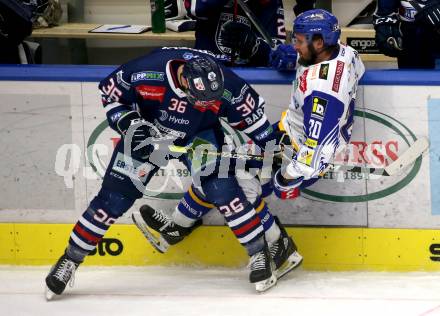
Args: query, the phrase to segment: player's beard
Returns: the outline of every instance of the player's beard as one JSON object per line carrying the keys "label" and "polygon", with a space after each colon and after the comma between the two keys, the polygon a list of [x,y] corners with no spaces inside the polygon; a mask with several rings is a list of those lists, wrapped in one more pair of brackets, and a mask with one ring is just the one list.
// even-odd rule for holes
{"label": "player's beard", "polygon": [[317,57],[317,53],[315,49],[312,44],[311,42],[309,45],[308,43],[308,53],[306,56],[304,55],[298,59],[298,63],[303,66],[307,67],[316,63]]}

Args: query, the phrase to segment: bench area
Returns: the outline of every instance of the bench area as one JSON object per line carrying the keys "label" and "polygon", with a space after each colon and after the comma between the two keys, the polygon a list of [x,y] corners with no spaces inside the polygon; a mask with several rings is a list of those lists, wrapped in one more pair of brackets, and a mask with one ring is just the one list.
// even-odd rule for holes
{"label": "bench area", "polygon": [[[67,23],[59,26],[48,28],[34,30],[31,36],[33,38],[52,38],[75,39],[93,39],[116,40],[127,40],[154,41],[155,45],[159,43],[164,46],[173,44],[173,42],[188,42],[187,46],[192,46],[194,42],[194,32],[183,32],[179,33],[171,31],[160,34],[155,34],[150,31],[139,34],[126,34],[104,33],[90,33],[88,32],[102,24],[78,23]],[[347,39],[355,39],[362,45],[370,45],[374,39],[374,29],[369,29],[342,28],[341,42],[347,42]],[[385,62],[393,61],[396,59],[379,54],[361,53],[361,56],[364,61]]]}

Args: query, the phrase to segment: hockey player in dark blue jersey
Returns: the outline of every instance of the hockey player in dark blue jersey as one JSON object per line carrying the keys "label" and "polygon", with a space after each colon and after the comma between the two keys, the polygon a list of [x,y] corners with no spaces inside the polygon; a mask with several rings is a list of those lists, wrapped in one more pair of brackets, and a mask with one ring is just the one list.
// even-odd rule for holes
{"label": "hockey player in dark blue jersey", "polygon": [[[200,198],[218,208],[225,217],[226,221],[250,256],[251,268],[250,281],[256,285],[257,290],[264,290],[274,285],[276,281],[274,262],[265,239],[264,227],[255,208],[266,209],[265,222],[271,222],[278,229],[274,244],[282,237],[279,226],[273,223],[273,218],[259,198],[249,200],[231,168],[223,168],[219,159],[208,159],[203,168],[197,168],[199,161],[197,157],[172,155],[166,150],[171,146],[186,146],[199,141],[221,150],[224,138],[219,118],[225,118],[230,125],[244,133],[263,149],[272,137],[272,127],[269,123],[264,112],[264,100],[245,82],[231,71],[214,61],[211,55],[197,50],[171,47],[156,50],[146,56],[134,60],[118,68],[99,84],[109,125],[122,136],[113,153],[100,190],[74,227],[65,252],[53,267],[46,279],[46,298],[51,299],[55,294],[60,295],[86,255],[93,251],[111,225],[132,206],[136,199],[140,198],[153,174],[171,158],[180,158],[192,172],[193,188],[200,192],[190,196],[185,202],[191,203]],[[174,228],[179,237],[187,235],[195,226],[166,223]]]}
{"label": "hockey player in dark blue jersey", "polygon": [[[265,41],[239,6],[237,7],[236,16],[234,17],[234,0],[185,0],[185,6],[189,15],[196,19],[196,39],[195,48],[210,50],[224,60],[230,61],[233,53],[234,63],[241,66],[268,66],[271,43]],[[266,29],[275,42],[284,42],[286,36],[285,32],[283,4],[281,0],[250,0],[246,2],[251,11],[255,14],[262,27]]]}
{"label": "hockey player in dark blue jersey", "polygon": [[435,68],[435,60],[440,53],[440,0],[409,0],[405,1],[393,0],[378,0],[377,7],[373,22],[376,32],[376,44],[381,52],[388,56],[397,57],[399,68],[422,68],[429,69]]}

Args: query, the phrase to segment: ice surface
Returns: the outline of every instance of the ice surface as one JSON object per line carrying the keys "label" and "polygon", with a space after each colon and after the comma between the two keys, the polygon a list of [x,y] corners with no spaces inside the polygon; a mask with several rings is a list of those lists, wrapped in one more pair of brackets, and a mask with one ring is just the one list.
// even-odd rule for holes
{"label": "ice surface", "polygon": [[278,282],[277,286],[263,294],[257,294],[248,280],[248,272],[244,269],[221,269],[190,267],[91,267],[83,266],[77,271],[74,288],[68,288],[63,295],[47,303],[44,296],[44,279],[50,267],[22,267],[0,266],[0,316],[29,315],[149,315],[156,316],[195,315],[248,316],[297,315],[301,316],[314,315],[373,315],[377,316],[388,315],[404,316],[409,315],[425,316],[440,315],[440,272],[394,273],[360,272],[317,272],[301,270],[294,271]]}

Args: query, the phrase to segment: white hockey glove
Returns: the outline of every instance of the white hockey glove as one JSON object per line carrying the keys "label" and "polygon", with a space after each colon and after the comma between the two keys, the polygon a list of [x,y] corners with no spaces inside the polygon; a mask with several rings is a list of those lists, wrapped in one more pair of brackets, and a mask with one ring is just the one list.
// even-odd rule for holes
{"label": "white hockey glove", "polygon": [[301,176],[293,179],[289,179],[282,175],[282,169],[278,169],[274,176],[274,192],[277,197],[283,200],[288,199],[293,199],[297,198],[300,194],[299,186],[300,186],[305,178]]}

